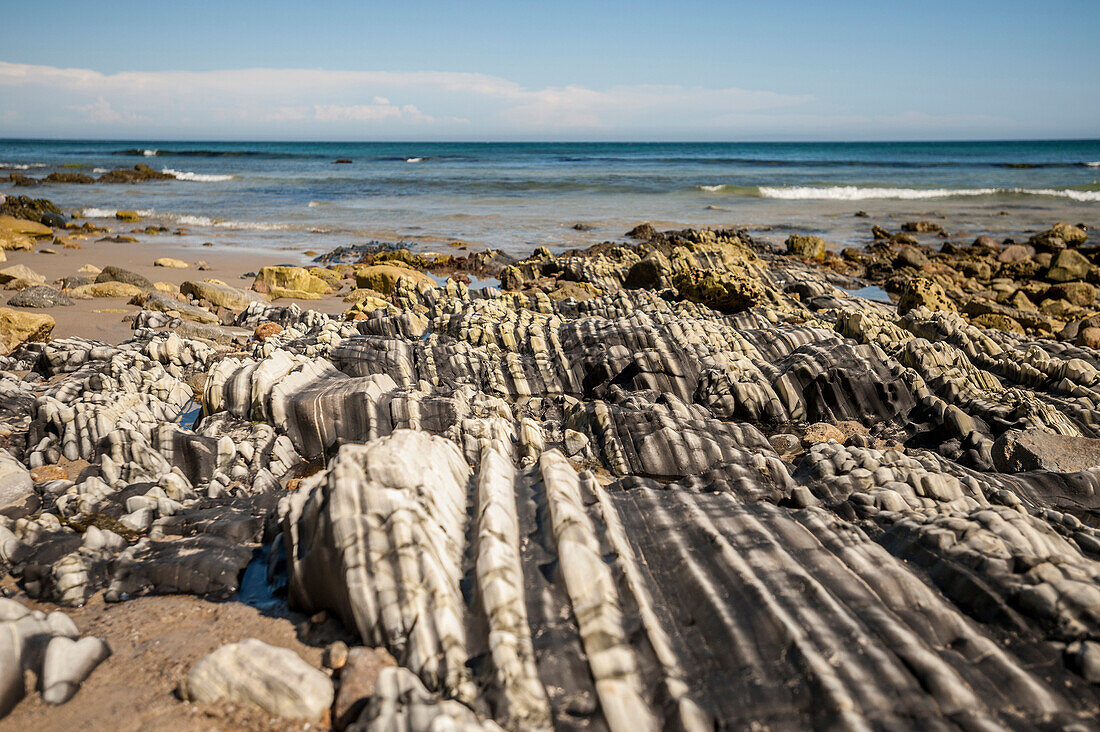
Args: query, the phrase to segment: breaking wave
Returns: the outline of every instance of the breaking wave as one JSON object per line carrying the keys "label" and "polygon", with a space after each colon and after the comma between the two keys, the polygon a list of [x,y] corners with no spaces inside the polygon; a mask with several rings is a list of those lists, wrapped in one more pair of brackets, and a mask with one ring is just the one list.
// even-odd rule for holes
{"label": "breaking wave", "polygon": [[25,170],[43,168],[48,167],[44,164],[40,163],[23,164],[9,163],[0,163],[0,169],[7,170]]}
{"label": "breaking wave", "polygon": [[729,185],[699,185],[698,189],[706,192],[725,193],[783,200],[827,200],[852,201],[882,199],[916,200],[963,197],[1001,196],[1032,196],[1064,198],[1080,202],[1100,202],[1100,191],[1067,189],[984,188],[952,189],[943,188],[925,189],[878,187],[834,186],[821,187],[805,186],[777,187],[763,186],[757,187]]}
{"label": "breaking wave", "polygon": [[187,171],[182,171],[168,168],[164,168],[161,172],[172,176],[181,181],[206,182],[216,182],[232,180],[235,176],[220,174],[203,174]]}

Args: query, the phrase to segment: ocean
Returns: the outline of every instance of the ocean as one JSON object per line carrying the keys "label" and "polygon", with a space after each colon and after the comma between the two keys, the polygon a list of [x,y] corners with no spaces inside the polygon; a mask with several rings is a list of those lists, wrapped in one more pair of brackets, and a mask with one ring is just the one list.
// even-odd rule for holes
{"label": "ocean", "polygon": [[1046,228],[1055,221],[1100,225],[1100,141],[838,143],[361,143],[0,140],[0,177],[13,172],[39,177],[54,171],[97,173],[142,162],[175,176],[176,180],[129,185],[48,184],[17,189],[0,181],[0,192],[47,197],[71,212],[93,219],[111,217],[116,209],[136,209],[150,220],[186,229],[188,237],[228,247],[253,247],[287,252],[289,256],[367,241],[407,242],[414,248],[439,251],[455,240],[524,253],[541,244],[557,250],[618,238],[637,223],[648,220],[661,228],[694,225],[743,227],[761,238],[779,242],[791,233],[817,233],[839,247],[869,242],[872,222],[890,227],[915,218],[943,219],[952,233],[1011,235]]}

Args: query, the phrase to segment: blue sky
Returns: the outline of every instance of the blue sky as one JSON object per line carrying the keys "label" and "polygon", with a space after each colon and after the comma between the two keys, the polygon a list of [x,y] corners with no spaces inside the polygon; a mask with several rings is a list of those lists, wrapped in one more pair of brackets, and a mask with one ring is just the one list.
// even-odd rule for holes
{"label": "blue sky", "polygon": [[166,139],[475,140],[814,140],[1099,137],[1100,127],[1100,2],[838,2],[447,2],[110,2],[6,2],[0,27],[0,136]]}

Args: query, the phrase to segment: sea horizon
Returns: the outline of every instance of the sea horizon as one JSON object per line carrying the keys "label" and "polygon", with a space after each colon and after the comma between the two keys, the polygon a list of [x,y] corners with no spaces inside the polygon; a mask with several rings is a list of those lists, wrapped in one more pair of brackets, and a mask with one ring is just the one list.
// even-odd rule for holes
{"label": "sea horizon", "polygon": [[[288,257],[369,241],[396,243],[418,250],[437,250],[455,241],[519,253],[544,245],[555,251],[616,239],[642,220],[664,228],[699,226],[742,229],[776,244],[792,233],[820,235],[838,248],[868,244],[870,230],[852,215],[861,211],[888,221],[892,217],[950,217],[967,231],[1004,237],[1066,219],[1088,224],[1100,199],[1100,140],[825,142],[437,142],[239,141],[144,139],[90,140],[0,140],[0,171],[43,182],[20,189],[50,198],[72,214],[89,219],[112,218],[117,210],[134,210],[155,223],[186,228],[186,235],[224,246],[286,252]],[[111,169],[146,164],[177,179],[118,186],[49,182],[64,174],[89,181]]]}

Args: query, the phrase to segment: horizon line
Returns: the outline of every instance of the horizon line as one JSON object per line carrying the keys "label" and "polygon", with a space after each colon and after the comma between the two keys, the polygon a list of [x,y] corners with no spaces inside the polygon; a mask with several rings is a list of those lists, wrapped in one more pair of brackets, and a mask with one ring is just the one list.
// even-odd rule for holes
{"label": "horizon line", "polygon": [[1100,142],[1100,137],[1049,137],[1015,138],[1004,137],[877,139],[747,139],[742,140],[664,139],[631,140],[627,139],[583,139],[573,140],[551,139],[436,139],[432,140],[400,139],[309,139],[178,137],[152,138],[119,137],[93,138],[67,137],[0,137],[0,143],[15,142],[66,142],[89,143],[119,142],[152,143],[241,143],[294,144],[535,144],[643,144],[647,145],[670,144],[934,144],[969,143]]}

